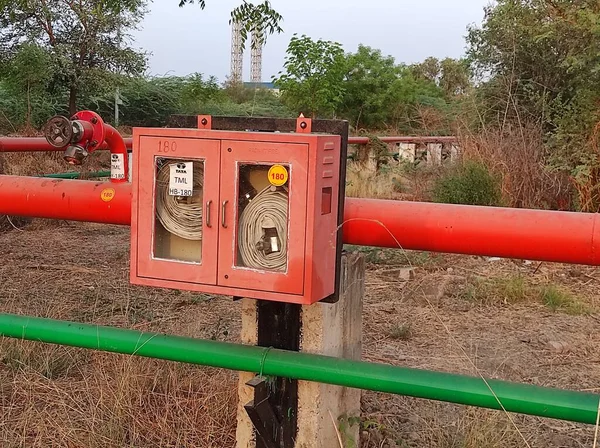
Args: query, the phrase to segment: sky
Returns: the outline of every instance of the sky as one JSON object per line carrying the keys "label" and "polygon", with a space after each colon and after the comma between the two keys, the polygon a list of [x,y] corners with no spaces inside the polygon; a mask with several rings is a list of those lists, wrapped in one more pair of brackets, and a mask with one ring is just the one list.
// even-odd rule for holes
{"label": "sky", "polygon": [[[480,25],[484,15],[484,8],[491,0],[272,0],[271,5],[284,17],[282,34],[270,36],[263,51],[263,80],[268,81],[282,69],[287,46],[294,33],[307,35],[312,38],[336,41],[342,44],[346,52],[355,52],[359,44],[379,49],[386,55],[392,55],[398,63],[417,63],[430,56],[459,58],[465,51],[465,36],[469,25]],[[242,0],[206,0],[206,10],[201,10],[196,4],[178,8],[178,0],[154,0],[139,30],[133,33],[134,46],[149,52],[149,75],[184,75],[196,72],[215,76],[222,82],[230,71],[231,30],[228,22],[231,10],[240,4]],[[250,80],[250,50],[246,49],[243,80]]]}

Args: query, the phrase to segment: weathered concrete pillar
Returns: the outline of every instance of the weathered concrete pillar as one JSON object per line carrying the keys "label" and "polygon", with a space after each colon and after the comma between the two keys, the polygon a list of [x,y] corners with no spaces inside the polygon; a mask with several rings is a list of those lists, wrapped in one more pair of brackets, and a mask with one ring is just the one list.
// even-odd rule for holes
{"label": "weathered concrete pillar", "polygon": [[427,146],[427,164],[437,166],[441,165],[442,155],[442,144],[436,143],[429,143]]}
{"label": "weathered concrete pillar", "polygon": [[453,143],[450,148],[450,159],[451,163],[455,163],[458,161],[459,155],[459,149],[458,145]]}
{"label": "weathered concrete pillar", "polygon": [[[236,448],[255,448],[255,437],[252,422],[243,406],[254,398],[254,389],[245,384],[255,376],[252,372],[239,372],[238,391],[237,421],[236,436]],[[242,299],[242,324],[240,342],[247,345],[256,345],[258,340],[258,333],[256,300],[250,299]]]}
{"label": "weathered concrete pillar", "polygon": [[405,160],[411,163],[415,163],[416,144],[412,143],[399,143],[398,145],[399,155],[400,159]]}
{"label": "weathered concrete pillar", "polygon": [[[339,302],[335,304],[320,303],[302,307],[301,328],[301,351],[358,360],[361,356],[362,346],[362,311],[365,283],[364,279],[365,269],[364,255],[358,254],[345,254],[342,259],[341,294]],[[295,448],[329,448],[339,446],[338,431],[344,442],[344,446],[358,446],[360,406],[361,390],[304,381],[298,381],[298,428]],[[244,384],[255,375],[248,373],[240,372],[238,389],[239,399],[238,407],[237,448],[255,448],[255,438],[252,425],[243,406],[253,398],[253,390]],[[256,301],[244,299],[242,305],[242,344],[256,344],[258,331],[257,326]]]}

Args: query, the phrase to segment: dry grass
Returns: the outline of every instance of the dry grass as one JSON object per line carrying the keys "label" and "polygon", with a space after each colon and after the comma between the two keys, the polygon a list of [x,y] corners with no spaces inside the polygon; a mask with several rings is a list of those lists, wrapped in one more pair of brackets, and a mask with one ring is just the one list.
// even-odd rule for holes
{"label": "dry grass", "polygon": [[3,171],[3,174],[21,176],[37,176],[45,174],[73,171],[85,172],[106,169],[110,167],[108,151],[99,151],[91,154],[84,165],[78,167],[70,166],[63,160],[61,152],[52,152],[6,153],[0,155],[0,165]]}
{"label": "dry grass", "polygon": [[[600,349],[594,337],[600,305],[597,293],[600,271],[591,267],[573,267],[506,260],[492,262],[482,258],[362,248],[369,261],[363,321],[364,360],[428,369],[486,376],[572,389],[594,389],[600,380]],[[233,372],[27,342],[0,339],[0,446],[15,447],[234,447],[237,378]],[[87,224],[69,224],[59,228],[0,233],[0,305],[6,311],[237,342],[239,331],[239,305],[225,298],[213,298],[192,293],[135,287],[128,283],[129,229]],[[466,448],[526,447],[507,414],[372,392],[363,393],[362,448],[401,447]],[[591,446],[593,427],[520,416],[512,416],[518,428],[532,446]],[[476,300],[466,300],[457,293],[476,281],[483,282]],[[415,279],[399,281],[398,269],[408,266],[415,268]],[[567,312],[573,301],[585,307],[585,314]],[[567,348],[558,353],[549,342],[558,341]],[[533,294],[548,284],[544,299]]]}
{"label": "dry grass", "polygon": [[467,129],[461,129],[458,133],[460,140],[461,154],[464,160],[472,160],[485,165],[491,172],[500,177],[502,181],[501,185],[503,201],[506,206],[522,208],[537,208],[567,210],[571,209],[572,187],[568,176],[557,173],[550,172],[547,167],[548,163],[548,155],[544,144],[542,131],[538,127],[525,125],[519,128],[514,128],[507,126],[502,129],[486,129],[481,133],[474,135]]}
{"label": "dry grass", "polygon": [[211,370],[141,358],[82,352],[78,350],[61,348],[48,348],[39,344],[18,342],[18,347],[9,348],[3,343],[4,367],[2,372],[3,402],[0,408],[0,440],[3,447],[37,447],[60,446],[85,447],[144,447],[191,446],[214,447],[231,446],[234,442],[235,409],[236,399],[235,377],[231,372]]}
{"label": "dry grass", "polygon": [[403,180],[399,169],[392,169],[384,171],[376,171],[372,169],[368,169],[362,164],[354,162],[350,162],[347,169],[346,196],[351,197],[389,199],[396,199],[403,190],[402,184]]}
{"label": "dry grass", "polygon": [[[2,339],[0,343],[0,447],[174,447],[191,446],[220,448],[234,445],[237,396],[236,375],[232,372],[126,356],[100,353],[58,346]],[[190,293],[134,287],[127,282],[128,232],[115,227],[80,224],[70,224],[63,227],[0,234],[0,256],[8,263],[0,266],[0,301],[3,311],[88,322],[222,340],[235,340],[239,326],[232,304],[226,300],[212,303],[209,298]]]}
{"label": "dry grass", "polygon": [[349,162],[347,170],[346,196],[351,197],[419,201],[430,201],[434,179],[443,171],[438,167],[415,166],[407,162],[390,160],[376,171],[374,163],[366,164],[355,162]]}

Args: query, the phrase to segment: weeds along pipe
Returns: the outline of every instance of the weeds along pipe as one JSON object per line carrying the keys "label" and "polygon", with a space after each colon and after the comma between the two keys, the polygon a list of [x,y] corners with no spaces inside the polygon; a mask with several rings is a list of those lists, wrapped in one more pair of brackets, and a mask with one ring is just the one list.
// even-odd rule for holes
{"label": "weeds along pipe", "polygon": [[448,402],[590,424],[596,423],[600,395],[542,387],[474,377],[335,358],[331,357],[222,342],[173,336],[71,322],[0,313],[0,335],[8,337],[180,362],[258,373],[265,375],[297,379]]}
{"label": "weeds along pipe", "polygon": [[[345,204],[344,243],[355,245],[422,250],[426,251],[491,256],[579,264],[600,265],[600,223],[598,214],[468,206],[366,199],[347,198]],[[131,186],[127,184],[102,183],[89,181],[61,180],[13,176],[0,176],[0,215],[9,215],[129,225],[131,216]]]}
{"label": "weeds along pipe", "polygon": [[44,178],[65,179],[78,179],[82,177],[85,178],[109,178],[111,173],[108,171],[97,171],[95,172],[75,172],[57,173],[47,174],[40,176]]}
{"label": "weeds along pipe", "polygon": [[[49,144],[45,138],[7,137],[0,137],[0,153],[5,152],[55,152],[64,151],[64,148],[57,148]],[[128,149],[132,148],[133,141],[132,138],[124,138],[125,145]],[[107,150],[109,149],[108,145],[104,143],[96,150]]]}
{"label": "weeds along pipe", "polygon": [[131,214],[131,185],[127,183],[117,183],[26,177],[0,175],[0,215],[6,215],[92,222],[111,224],[129,225]]}
{"label": "weeds along pipe", "polygon": [[[378,136],[377,139],[384,143],[403,143],[416,144],[439,143],[457,143],[459,138],[452,136]],[[349,144],[362,145],[367,145],[370,141],[370,137],[349,137],[348,142]]]}

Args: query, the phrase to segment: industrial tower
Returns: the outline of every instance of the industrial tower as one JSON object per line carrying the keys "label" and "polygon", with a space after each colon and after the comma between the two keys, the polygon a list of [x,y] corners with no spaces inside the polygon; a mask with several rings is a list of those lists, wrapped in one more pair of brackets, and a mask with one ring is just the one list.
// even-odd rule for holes
{"label": "industrial tower", "polygon": [[[231,61],[231,81],[234,83],[243,82],[243,58],[242,37],[241,35],[243,26],[241,22],[234,21],[232,24]],[[253,83],[260,83],[262,80],[262,48],[264,44],[263,31],[258,29],[254,29],[251,35],[251,77],[250,81]]]}
{"label": "industrial tower", "polygon": [[231,58],[231,82],[235,84],[242,81],[243,69],[243,54],[241,33],[242,27],[242,23],[237,21],[233,21],[232,26]]}

